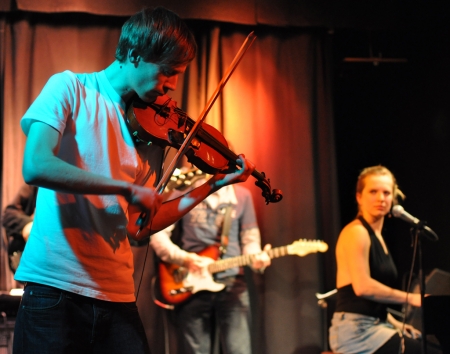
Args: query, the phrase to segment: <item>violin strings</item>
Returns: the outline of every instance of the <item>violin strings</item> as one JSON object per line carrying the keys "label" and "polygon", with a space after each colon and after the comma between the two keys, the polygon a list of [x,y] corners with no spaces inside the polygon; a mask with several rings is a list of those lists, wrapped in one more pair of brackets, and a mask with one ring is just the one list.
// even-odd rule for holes
{"label": "violin strings", "polygon": [[[172,114],[170,114],[170,110],[169,108],[169,113],[167,118],[165,118],[162,114],[164,110],[168,107],[168,105],[172,99],[172,98],[169,97],[162,105],[158,107],[159,106],[155,104],[151,105],[159,109],[157,111],[155,108],[155,112],[154,119],[156,124],[160,126],[162,126],[167,123],[167,119],[168,119],[174,122],[178,120],[178,117],[172,118]],[[185,113],[178,108],[175,108],[175,112],[179,115],[181,111],[182,112],[186,115]],[[158,117],[160,117],[164,119],[164,123],[158,123]],[[180,110],[180,112],[177,112],[177,110]]]}

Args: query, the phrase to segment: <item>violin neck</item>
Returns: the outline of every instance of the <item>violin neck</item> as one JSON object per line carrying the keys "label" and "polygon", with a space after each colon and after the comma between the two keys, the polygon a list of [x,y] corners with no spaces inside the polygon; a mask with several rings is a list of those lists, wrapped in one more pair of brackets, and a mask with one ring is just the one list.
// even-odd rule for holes
{"label": "violin neck", "polygon": [[[239,156],[227,147],[226,147],[221,143],[219,142],[206,131],[204,129],[200,129],[198,133],[199,139],[203,141],[217,151],[227,159],[231,162],[236,162]],[[265,174],[260,172],[255,169],[252,173],[252,176],[259,180],[265,180]]]}

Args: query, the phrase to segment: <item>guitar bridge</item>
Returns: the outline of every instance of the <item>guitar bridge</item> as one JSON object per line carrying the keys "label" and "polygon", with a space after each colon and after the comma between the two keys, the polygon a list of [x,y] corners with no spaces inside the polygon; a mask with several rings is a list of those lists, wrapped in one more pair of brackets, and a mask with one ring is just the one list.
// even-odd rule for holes
{"label": "guitar bridge", "polygon": [[183,288],[175,289],[170,290],[169,294],[172,296],[178,295],[179,294],[183,294],[188,292],[192,292],[193,288],[194,287],[181,287]]}

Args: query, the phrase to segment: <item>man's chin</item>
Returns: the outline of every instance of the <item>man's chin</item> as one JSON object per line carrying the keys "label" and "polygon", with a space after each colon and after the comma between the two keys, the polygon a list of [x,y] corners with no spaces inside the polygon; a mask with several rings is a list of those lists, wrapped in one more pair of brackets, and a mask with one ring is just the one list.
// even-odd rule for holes
{"label": "man's chin", "polygon": [[161,98],[160,97],[164,96],[164,94],[156,93],[149,93],[143,97],[139,97],[142,98],[140,99],[147,103],[153,103],[159,99],[157,98]]}
{"label": "man's chin", "polygon": [[146,103],[152,103],[156,101],[157,97],[158,96],[143,96],[145,97],[140,97],[141,100]]}

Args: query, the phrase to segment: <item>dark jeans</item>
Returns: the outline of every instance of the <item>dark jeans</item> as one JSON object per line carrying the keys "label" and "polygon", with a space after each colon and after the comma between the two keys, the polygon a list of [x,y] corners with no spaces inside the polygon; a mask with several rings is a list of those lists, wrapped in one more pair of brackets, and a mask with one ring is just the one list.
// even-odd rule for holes
{"label": "dark jeans", "polygon": [[194,295],[185,303],[176,309],[176,315],[180,330],[182,335],[184,354],[208,354],[211,352],[212,340],[215,332],[214,323],[219,326],[220,340],[223,354],[251,354],[251,348],[250,320],[249,297],[246,284],[242,276],[234,278],[228,278],[224,281],[226,288],[219,292],[202,291]]}
{"label": "dark jeans", "polygon": [[16,320],[13,348],[13,353],[54,354],[71,353],[69,354],[110,353],[150,353],[143,326],[135,303],[116,303],[98,300],[74,294],[51,287],[33,283],[27,283],[24,292]]}

